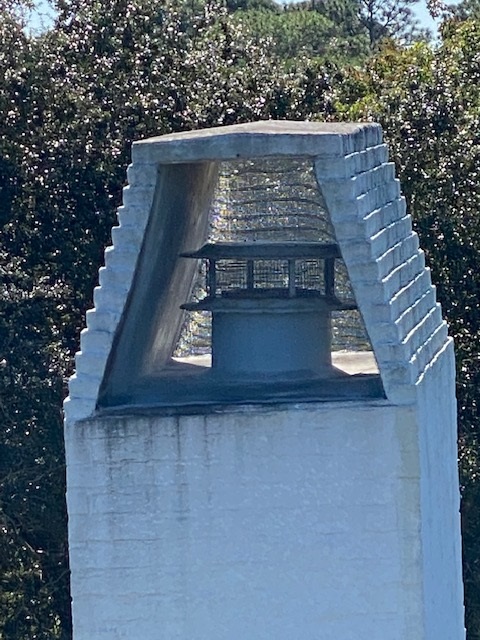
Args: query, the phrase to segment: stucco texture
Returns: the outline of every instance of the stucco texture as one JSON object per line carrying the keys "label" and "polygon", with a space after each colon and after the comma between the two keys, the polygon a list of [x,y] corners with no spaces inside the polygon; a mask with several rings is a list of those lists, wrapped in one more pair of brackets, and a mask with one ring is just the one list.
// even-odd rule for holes
{"label": "stucco texture", "polygon": [[[420,478],[418,435],[412,410],[379,402],[370,404],[338,403],[273,410],[249,407],[216,415],[173,417],[120,417],[86,422],[70,433],[68,448],[77,452],[68,469],[70,533],[75,640],[131,639],[208,640],[245,638],[287,640],[333,638],[340,640],[398,640],[431,638],[418,631],[423,627],[423,604]],[[435,640],[453,640],[454,636],[442,635]]]}

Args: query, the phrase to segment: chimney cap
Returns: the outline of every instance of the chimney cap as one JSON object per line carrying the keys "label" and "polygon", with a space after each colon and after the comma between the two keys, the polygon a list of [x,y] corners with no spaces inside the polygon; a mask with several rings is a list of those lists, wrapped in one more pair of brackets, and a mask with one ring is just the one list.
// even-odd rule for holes
{"label": "chimney cap", "polygon": [[330,123],[301,121],[282,121],[264,121],[167,134],[150,138],[132,143],[132,161],[141,163],[156,161],[164,164],[187,163],[191,162],[236,160],[272,156],[308,157],[325,156],[341,156],[363,150],[367,146],[382,145],[382,131],[380,125],[372,123]]}
{"label": "chimney cap", "polygon": [[240,259],[247,259],[251,260],[260,259],[315,259],[340,258],[341,254],[337,243],[301,242],[291,242],[228,242],[208,243],[195,251],[182,252],[179,256],[189,258],[199,258],[219,260]]}

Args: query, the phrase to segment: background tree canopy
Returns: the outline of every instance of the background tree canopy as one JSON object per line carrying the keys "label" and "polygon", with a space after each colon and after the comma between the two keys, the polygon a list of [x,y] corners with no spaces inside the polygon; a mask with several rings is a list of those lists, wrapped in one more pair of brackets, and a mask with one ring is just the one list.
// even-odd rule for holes
{"label": "background tree canopy", "polygon": [[[221,1],[215,0],[57,0],[55,23],[40,35],[28,35],[23,27],[25,3],[0,4],[0,223],[3,229],[0,241],[0,405],[3,421],[0,437],[0,637],[6,640],[63,639],[71,638],[61,405],[81,330],[120,198],[132,140],[151,135],[258,119],[377,120],[383,125],[438,291],[457,348],[460,451],[468,640],[480,640],[480,515],[478,390],[480,386],[479,278],[477,264],[480,247],[480,76],[478,3],[466,0],[444,25],[439,46],[422,43],[406,46],[406,35],[385,22],[385,14],[370,14],[376,28],[373,38],[365,17],[367,4],[381,12],[391,4],[407,10],[412,2],[368,3],[355,0],[330,0],[282,6],[272,0]],[[403,26],[416,27],[407,11]]]}

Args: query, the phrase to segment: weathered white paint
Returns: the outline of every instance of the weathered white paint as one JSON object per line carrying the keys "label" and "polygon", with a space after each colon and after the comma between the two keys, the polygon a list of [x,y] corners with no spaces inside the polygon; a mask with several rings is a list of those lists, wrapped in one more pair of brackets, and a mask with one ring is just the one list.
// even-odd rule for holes
{"label": "weathered white paint", "polygon": [[[439,392],[425,422],[425,410],[391,405],[387,402],[318,404],[267,410],[255,406],[203,416],[156,417],[113,417],[86,421],[67,433],[68,493],[75,640],[157,639],[182,640],[266,639],[285,640],[332,638],[343,640],[460,640],[463,636],[454,434]],[[446,378],[439,367],[434,379]]]}
{"label": "weathered white paint", "polygon": [[421,506],[421,531],[423,546],[422,558],[423,566],[424,596],[426,639],[432,640],[464,637],[462,600],[463,590],[461,565],[460,506],[457,459],[456,404],[453,400],[455,396],[455,363],[453,346],[450,342],[428,368],[417,387],[417,416],[419,437]]}
{"label": "weathered white paint", "polygon": [[[424,260],[378,126],[281,123],[258,124],[168,136],[135,144],[119,219],[94,298],[96,309],[87,314],[88,330],[83,333],[77,369],[65,407],[69,526],[75,640],[230,640],[250,638],[257,640],[460,640],[464,638],[461,575],[453,352]],[[314,157],[316,173],[371,341],[388,400],[226,408],[199,415],[160,416],[131,408],[129,416],[96,414],[99,389],[130,291],[162,164],[203,162],[240,157],[257,157],[270,154]]]}
{"label": "weathered white paint", "polygon": [[93,421],[71,432],[69,448],[75,447],[77,461],[69,466],[69,506],[76,640],[103,638],[192,638],[219,639],[320,637],[402,639],[413,636],[406,631],[420,616],[421,578],[419,540],[410,545],[416,534],[415,523],[397,506],[409,503],[418,524],[419,496],[405,492],[401,476],[419,476],[410,411],[388,407],[355,407],[322,406],[267,412],[256,409],[203,417],[111,419],[105,422]]}

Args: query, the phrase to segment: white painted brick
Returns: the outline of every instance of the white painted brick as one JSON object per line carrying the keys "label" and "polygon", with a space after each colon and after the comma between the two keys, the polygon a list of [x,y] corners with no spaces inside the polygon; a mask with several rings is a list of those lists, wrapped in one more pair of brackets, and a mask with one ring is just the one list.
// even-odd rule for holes
{"label": "white painted brick", "polygon": [[372,344],[375,346],[375,353],[377,356],[377,351],[382,345],[387,344],[395,345],[398,344],[398,333],[394,324],[390,322],[380,322],[375,319],[377,318],[370,318],[370,323]]}
{"label": "white painted brick", "polygon": [[[354,281],[357,286],[360,285],[365,286],[379,281],[377,261],[363,261],[357,263],[353,262],[352,264],[351,271],[355,270],[355,274],[354,278],[351,277],[352,282]],[[346,257],[347,267],[349,266]]]}
{"label": "white painted brick", "polygon": [[87,329],[94,331],[104,331],[113,333],[115,330],[121,317],[121,314],[117,312],[103,312],[96,310],[89,310],[86,314]]}
{"label": "white painted brick", "polygon": [[371,262],[371,247],[369,241],[365,241],[359,234],[355,237],[352,233],[353,238],[347,240],[343,238],[342,247],[345,254],[348,254],[348,262],[350,271],[356,270],[356,265],[363,265]]}
{"label": "white painted brick", "polygon": [[400,196],[397,202],[397,205],[399,209],[400,217],[406,216],[407,212],[407,207],[406,200],[404,196]]}
{"label": "white painted brick", "polygon": [[105,331],[92,331],[87,329],[83,329],[80,335],[80,344],[81,352],[85,355],[92,353],[96,353],[100,356],[106,357],[108,354],[111,346],[112,338],[112,333]]}
{"label": "white painted brick", "polygon": [[73,425],[80,420],[93,415],[95,410],[96,398],[75,398],[74,400],[71,398],[67,398],[64,402],[63,409],[66,425],[70,428],[75,428]]}
{"label": "white painted brick", "polygon": [[425,267],[424,262],[424,258],[421,252],[418,252],[409,259],[401,264],[390,272],[382,281],[385,287],[385,299],[389,300],[395,297],[402,288],[406,287],[409,283],[422,273]]}
{"label": "white painted brick", "polygon": [[[319,623],[328,637],[357,640],[360,627],[365,638],[404,640],[411,629],[412,616],[419,617],[413,629],[421,628],[422,596],[419,494],[418,439],[415,428],[415,410],[383,405],[366,407],[335,404],[300,410],[241,413],[177,418],[177,462],[170,467],[165,482],[159,482],[165,464],[144,459],[153,437],[169,447],[174,423],[171,418],[122,419],[117,426],[111,417],[106,424],[97,419],[75,434],[77,454],[84,453],[69,470],[69,499],[74,506],[70,534],[74,619],[83,621],[75,629],[75,639],[100,637],[104,628],[108,640],[125,637],[155,638],[159,628],[170,640],[196,637],[214,640],[273,637],[296,640],[300,628],[304,637],[316,637]],[[123,478],[124,468],[111,460],[126,460],[128,477],[136,455],[140,463],[156,467],[155,477],[138,467],[136,473],[145,484],[143,492]],[[96,427],[105,442],[94,461],[87,445]],[[88,514],[75,500],[87,494]],[[410,580],[407,588],[402,578],[407,571]],[[239,606],[245,623],[238,625]]]}
{"label": "white painted brick", "polygon": [[383,281],[388,275],[392,271],[408,261],[411,257],[415,255],[418,250],[418,239],[416,235],[412,234],[411,235],[391,247],[383,254],[375,260],[376,265],[377,265],[379,278]]}
{"label": "white painted brick", "polygon": [[399,331],[399,337],[403,341],[410,331],[423,320],[435,306],[436,302],[434,288],[429,288],[429,289],[400,315],[399,315],[395,321]]}
{"label": "white painted brick", "polygon": [[435,291],[431,284],[430,273],[428,269],[424,269],[414,277],[392,297],[391,301],[392,313],[392,318],[397,319],[411,307],[424,295],[429,291]]}
{"label": "white painted brick", "polygon": [[140,592],[145,596],[152,595],[156,595],[157,586],[154,574],[150,575],[144,566],[140,567],[119,567],[110,570],[113,579],[109,589],[105,579],[105,572],[101,569],[96,570],[90,566],[84,574],[77,577],[76,585],[80,593],[98,594],[100,596],[104,595],[107,590],[111,596],[129,596],[134,599]]}
{"label": "white painted brick", "polygon": [[369,131],[367,139],[367,147],[376,147],[383,144],[384,140],[382,127],[376,123],[375,127],[372,127]]}
{"label": "white painted brick", "polygon": [[354,200],[353,189],[353,184],[351,180],[337,179],[333,179],[331,180],[321,180],[319,186],[327,204],[332,221],[334,222],[335,217],[338,215],[337,211],[347,212],[352,208],[352,204]]}
{"label": "white painted brick", "polygon": [[[412,232],[408,235],[401,235],[399,231],[398,235],[401,239],[392,244],[387,243],[388,238],[378,238],[376,243],[370,242],[358,242],[349,243],[346,249],[349,255],[349,262],[353,265],[363,265],[370,264],[372,267],[371,273],[378,273],[378,275],[371,277],[384,279],[388,273],[402,263],[407,261],[414,254],[418,251],[418,236]],[[378,271],[374,272],[373,265],[377,265]],[[407,223],[404,228],[407,232],[409,226]],[[393,240],[395,236],[393,229],[391,235]]]}
{"label": "white painted brick", "polygon": [[366,237],[370,238],[374,236],[385,226],[383,217],[387,208],[394,207],[394,203],[390,203],[384,207],[373,209],[369,209],[360,224],[364,227],[364,233]]}
{"label": "white painted brick", "polygon": [[101,287],[110,292],[117,292],[124,296],[128,294],[134,274],[132,270],[115,270],[103,267],[99,271],[99,281]]}
{"label": "white painted brick", "polygon": [[335,226],[335,235],[338,242],[342,245],[347,242],[356,242],[360,239],[363,239],[364,228],[358,221],[356,215],[344,215],[341,220],[336,221]]}
{"label": "white painted brick", "polygon": [[131,206],[149,211],[153,200],[154,188],[152,187],[143,188],[127,185],[123,190],[123,205],[127,208]]}
{"label": "white painted brick", "polygon": [[365,217],[365,215],[378,208],[377,201],[374,193],[368,192],[355,197],[355,208],[357,213],[357,217],[361,219]]}
{"label": "white painted brick", "polygon": [[319,182],[335,179],[347,179],[351,177],[356,173],[354,157],[359,154],[351,154],[350,156],[334,158],[320,156],[316,158],[315,157],[314,166],[315,173]]}
{"label": "white painted brick", "polygon": [[398,406],[409,406],[414,405],[417,400],[417,396],[415,388],[412,384],[411,376],[406,376],[406,381],[401,384],[395,383],[394,381],[390,382],[387,371],[382,379],[387,397],[390,401]]}
{"label": "white painted brick", "polygon": [[[428,386],[431,375],[434,375],[438,368],[439,364],[445,370],[445,363],[449,358],[452,363],[452,370],[455,370],[455,358],[452,338],[448,337],[443,343],[440,341],[440,347],[435,352],[433,356],[425,366],[421,370],[415,382],[416,389],[422,388],[423,385]],[[456,500],[458,497],[458,505],[457,514],[460,510],[460,506],[461,494],[456,495]],[[418,374],[418,365],[416,368]]]}
{"label": "white painted brick", "polygon": [[107,312],[117,313],[119,309],[122,310],[126,300],[125,290],[111,290],[101,286],[97,287],[95,287],[93,297],[95,310]]}
{"label": "white painted brick", "polygon": [[144,233],[144,229],[141,225],[131,226],[133,225],[125,226],[121,225],[112,228],[111,234],[114,247],[123,247],[125,251],[128,247],[132,251],[138,250],[143,240]]}
{"label": "white painted brick", "polygon": [[[97,392],[127,294],[153,198],[157,164],[163,154],[159,141],[135,145],[123,205],[118,212],[120,226],[112,231],[115,249],[108,249],[94,298],[96,311],[87,315],[88,332],[82,334],[76,377],[71,382],[71,394],[79,400],[65,402],[73,605],[75,640],[157,639],[159,633],[169,640],[238,640],[246,638],[292,640],[322,636],[344,640],[460,640],[458,593],[443,576],[453,574],[456,512],[429,533],[438,512],[452,508],[442,473],[446,456],[430,455],[431,443],[418,445],[434,422],[436,442],[443,444],[449,432],[453,468],[454,430],[445,420],[444,390],[454,383],[445,373],[447,357],[439,356],[448,340],[423,256],[409,218],[378,126],[367,126],[356,133],[327,136],[315,168],[372,342],[384,386],[389,402],[320,405],[277,411],[251,409],[206,416],[95,418],[74,425],[94,413]],[[184,161],[180,147],[166,155],[171,162]],[[427,559],[429,573],[442,576],[435,580],[421,573]],[[439,537],[450,540],[450,547],[437,549]],[[450,595],[451,606],[435,605]],[[438,486],[439,497],[425,501]],[[426,390],[434,376],[436,387]]]}
{"label": "white painted brick", "polygon": [[367,146],[366,141],[366,137],[363,131],[356,134],[342,137],[342,142],[341,155],[347,155],[364,150]]}
{"label": "white painted brick", "polygon": [[388,162],[389,158],[389,153],[387,144],[382,143],[368,149],[367,152],[369,159],[373,155],[374,159],[370,163],[374,166]]}
{"label": "white painted brick", "polygon": [[416,377],[418,378],[424,370],[427,365],[433,360],[437,352],[440,351],[448,339],[448,328],[445,322],[442,322],[428,338],[425,342],[423,342],[413,356],[411,362],[415,366],[416,372]]}
{"label": "white painted brick", "polygon": [[[390,272],[386,278],[384,278],[383,282],[385,289],[385,299],[391,299],[404,285],[404,283],[410,279],[408,276],[415,277],[416,273],[414,271],[417,261],[415,256],[411,260],[404,263]],[[403,281],[402,274],[406,270],[407,275]]]}
{"label": "white painted brick", "polygon": [[100,375],[94,376],[79,375],[81,376],[73,375],[69,381],[69,393],[71,398],[96,398],[101,379]]}
{"label": "white painted brick", "polygon": [[[97,526],[92,531],[92,523],[90,518],[80,517],[76,517],[69,521],[69,529],[71,535],[74,539],[96,541],[114,544],[116,540],[124,542],[136,543],[139,547],[143,542],[154,541],[158,543],[161,539],[161,532],[156,531],[152,523],[146,523],[144,518],[141,518],[139,512],[133,512],[128,514],[122,513],[110,513],[101,519],[99,517],[99,525],[103,524],[103,526]],[[166,525],[164,517],[162,524]],[[168,504],[164,507],[168,510]]]}
{"label": "white painted brick", "polygon": [[96,514],[103,516],[109,513],[126,515],[143,514],[148,511],[158,498],[155,494],[158,490],[155,484],[141,491],[134,487],[123,492],[115,492],[109,491],[93,493],[89,493],[86,500],[87,510],[91,515]]}
{"label": "white painted brick", "polygon": [[383,142],[383,135],[381,127],[375,123],[369,126],[363,126],[362,129],[355,133],[347,136],[343,136],[344,144],[344,154],[346,155],[350,153],[363,150],[367,148],[377,146]]}
{"label": "white painted brick", "polygon": [[68,488],[69,494],[69,514],[72,516],[89,516],[91,511],[87,496],[83,490],[76,489],[73,486]]}
{"label": "white painted brick", "polygon": [[377,348],[381,358],[382,366],[387,369],[402,366],[406,368],[407,364],[405,360],[405,348],[396,340],[393,340],[377,345]]}
{"label": "white painted brick", "polygon": [[382,295],[378,296],[372,297],[372,301],[369,306],[369,310],[370,318],[374,321],[381,323],[392,323],[395,318],[394,311],[390,301],[385,302],[383,299],[384,292],[382,287]]}
{"label": "white painted brick", "polygon": [[402,239],[412,235],[412,226],[410,216],[406,216],[385,226],[378,232],[371,237],[371,256],[375,258],[379,256]]}
{"label": "white painted brick", "polygon": [[418,238],[412,234],[391,247],[382,255],[378,259],[379,273],[382,281],[387,277],[389,273],[403,264],[407,263],[418,252]]}
{"label": "white painted brick", "polygon": [[[382,363],[383,373],[382,380],[387,379],[390,386],[394,387],[406,385],[412,385],[411,376],[409,367],[402,363],[396,363],[388,361]],[[411,397],[410,394],[406,397]]]}
{"label": "white painted brick", "polygon": [[411,257],[419,252],[419,240],[418,235],[414,232],[413,232],[403,240],[400,245],[399,263],[408,261]]}
{"label": "white painted brick", "polygon": [[156,163],[146,164],[130,164],[127,169],[127,178],[128,184],[132,187],[140,186],[141,188],[150,187],[155,187],[156,182],[158,175],[158,166]]}
{"label": "white painted brick", "polygon": [[315,169],[317,176],[320,181],[335,178],[347,179],[357,174],[365,172],[388,161],[388,150],[386,145],[380,145],[352,153],[343,157],[335,158],[319,156],[315,161]]}
{"label": "white painted brick", "polygon": [[372,157],[373,156],[369,155],[369,150],[363,150],[365,151],[357,152],[345,157],[344,161],[346,166],[348,167],[348,174],[344,177],[350,177],[362,172],[367,171],[371,168],[372,164]]}
{"label": "white painted brick", "polygon": [[365,225],[366,235],[372,238],[379,234],[382,230],[396,222],[401,220],[405,217],[404,210],[404,200],[400,198],[390,202],[383,206],[369,211],[363,221]]}
{"label": "white painted brick", "polygon": [[[86,450],[81,457],[77,454],[76,458],[71,460],[70,466],[69,464],[67,494],[70,489],[77,491],[83,491],[88,498],[92,491],[98,492],[103,491],[107,493],[111,492],[110,472],[108,458],[105,459],[103,464],[93,464],[91,457],[91,451]],[[79,542],[91,541],[89,540],[95,536],[88,535],[84,537],[71,536],[72,540]],[[69,436],[75,439],[75,443],[78,439],[76,431]],[[73,430],[81,428],[77,426]],[[89,511],[90,515],[93,512]],[[89,525],[92,526],[92,521]]]}
{"label": "white painted brick", "polygon": [[395,165],[392,163],[385,163],[385,164],[375,167],[361,173],[359,173],[353,178],[354,188],[354,192],[356,196],[384,186],[385,185],[395,180]]}
{"label": "white painted brick", "polygon": [[122,206],[117,209],[117,218],[120,226],[125,227],[138,227],[145,228],[149,215],[149,209],[144,206],[135,206],[133,202],[128,207]]}
{"label": "white painted brick", "polygon": [[123,246],[109,247],[105,252],[105,265],[108,269],[122,271],[132,271],[135,269],[138,257],[138,247],[134,247],[130,244],[123,243]]}
{"label": "white painted brick", "polygon": [[[406,268],[400,271],[400,284],[403,288],[410,280],[414,278],[417,273],[417,268],[421,271],[425,269],[425,257],[423,251],[420,249],[418,252],[404,263]],[[415,261],[417,261],[419,265],[415,266]]]}
{"label": "white painted brick", "polygon": [[369,214],[372,211],[380,208],[400,198],[400,186],[398,180],[394,180],[387,183],[360,195],[356,198],[358,215],[362,218]]}
{"label": "white painted brick", "polygon": [[[93,296],[94,310],[101,308],[105,310],[106,310],[106,306],[104,302],[105,297],[105,292],[100,286],[96,286],[93,292]],[[115,308],[114,306],[113,309]]]}
{"label": "white painted brick", "polygon": [[355,174],[362,173],[387,162],[388,162],[388,149],[386,145],[382,144],[374,147],[367,148],[366,150],[345,158],[346,162],[353,164]]}
{"label": "white painted brick", "polygon": [[87,355],[81,351],[75,355],[75,369],[78,374],[83,374],[92,376],[103,375],[106,359],[104,353],[90,351]]}

